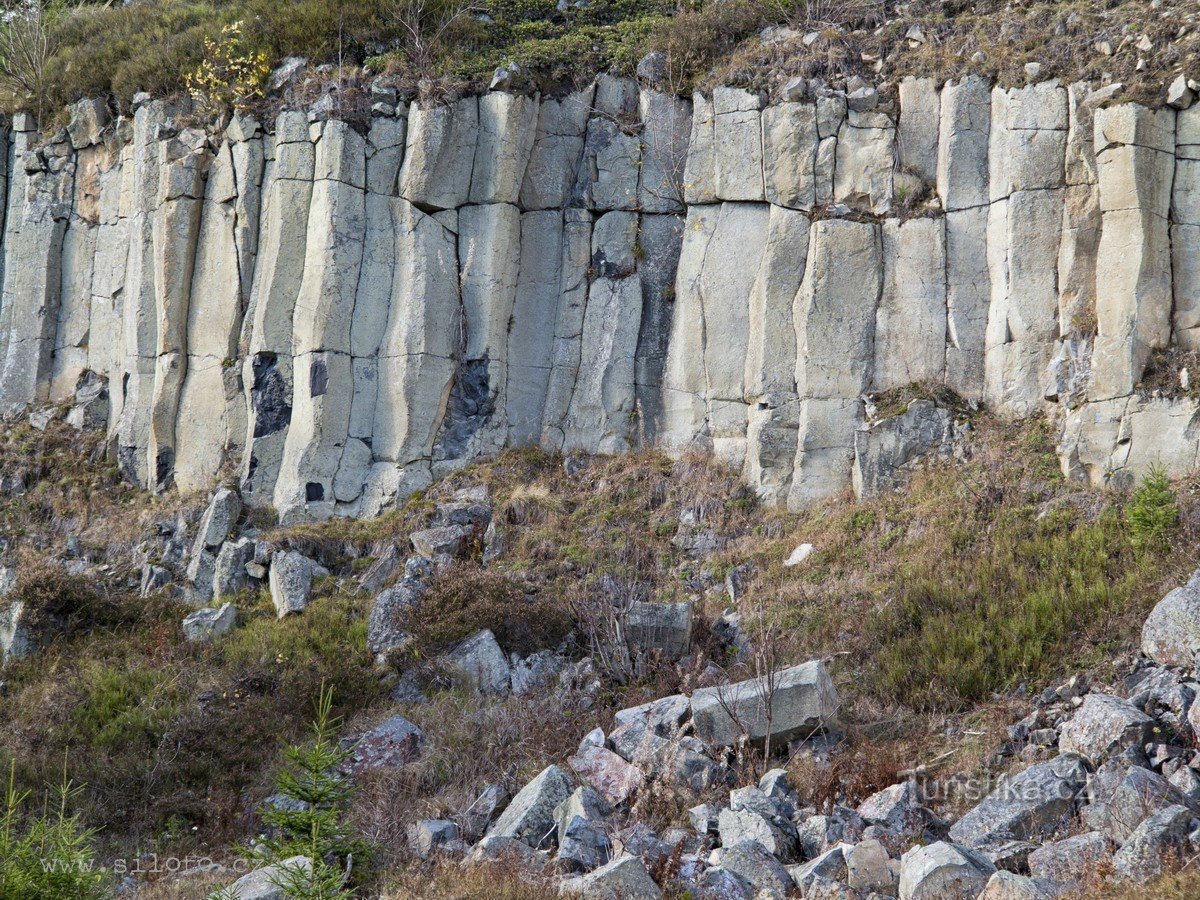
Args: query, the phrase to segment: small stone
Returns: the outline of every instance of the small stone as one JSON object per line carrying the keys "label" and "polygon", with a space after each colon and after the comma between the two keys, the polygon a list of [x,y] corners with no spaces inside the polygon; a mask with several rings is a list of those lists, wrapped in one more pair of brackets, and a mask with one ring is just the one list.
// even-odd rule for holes
{"label": "small stone", "polygon": [[1196,96],[1184,75],[1179,75],[1169,86],[1167,92],[1167,104],[1181,110],[1189,108],[1195,101]]}
{"label": "small stone", "polygon": [[234,606],[227,602],[219,608],[197,610],[184,618],[182,625],[186,640],[190,642],[208,642],[231,632],[236,624],[237,615]]}
{"label": "small stone", "polygon": [[809,558],[816,550],[815,546],[810,543],[802,543],[794,549],[787,559],[782,563],[786,567],[793,567],[799,565]]}
{"label": "small stone", "polygon": [[403,716],[393,715],[378,726],[362,736],[354,746],[348,764],[348,771],[357,775],[377,768],[396,768],[405,765],[419,755],[424,741],[423,731]]}
{"label": "small stone", "polygon": [[1036,81],[1041,77],[1042,69],[1042,64],[1038,62],[1030,62],[1025,64],[1024,69],[1027,78],[1032,81]]}
{"label": "small stone", "polygon": [[642,57],[636,68],[636,73],[639,79],[653,85],[661,84],[667,76],[667,58],[665,53],[661,51],[653,51]]}
{"label": "small stone", "polygon": [[294,856],[278,863],[255,870],[241,877],[230,886],[229,893],[238,900],[286,900],[287,892],[276,884],[285,876],[287,871],[298,871],[310,872],[312,867],[311,859],[303,856]]}

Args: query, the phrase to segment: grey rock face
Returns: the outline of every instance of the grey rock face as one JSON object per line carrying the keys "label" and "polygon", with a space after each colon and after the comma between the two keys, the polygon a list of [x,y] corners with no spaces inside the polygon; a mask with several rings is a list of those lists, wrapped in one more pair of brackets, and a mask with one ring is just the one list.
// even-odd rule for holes
{"label": "grey rock face", "polygon": [[400,628],[403,617],[415,608],[423,591],[421,583],[414,579],[405,578],[393,586],[381,592],[374,600],[369,617],[367,641],[369,650],[375,657],[385,657],[393,651],[402,648],[408,642],[408,635]]}
{"label": "grey rock face", "polygon": [[1131,704],[1114,696],[1100,693],[1089,693],[1070,721],[1063,726],[1060,738],[1060,749],[1065,753],[1077,753],[1097,764],[1131,746],[1139,747],[1148,740],[1153,720]]}
{"label": "grey rock face", "polygon": [[1087,771],[1081,759],[1073,755],[1063,755],[1047,762],[1035,764],[1011,779],[1007,779],[987,798],[955,823],[949,831],[950,840],[960,844],[977,847],[996,844],[1006,840],[1035,840],[1053,833],[1072,817],[1080,791],[1086,785]]}
{"label": "grey rock face", "polygon": [[1195,811],[1183,806],[1175,805],[1159,810],[1142,821],[1114,855],[1112,862],[1115,873],[1120,878],[1136,882],[1146,882],[1164,873],[1170,864],[1182,859],[1188,848],[1188,836],[1193,829],[1197,818]]}
{"label": "grey rock face", "polygon": [[786,868],[759,844],[751,841],[727,847],[723,847],[714,852],[713,857],[716,865],[735,874],[752,886],[755,890],[772,892],[776,895],[785,896],[794,887],[794,883]]}
{"label": "grey rock face", "polygon": [[666,659],[676,660],[685,655],[690,649],[693,619],[693,604],[689,601],[670,603],[635,602],[630,605],[626,615],[626,633],[632,647],[643,652],[660,651]]}
{"label": "grey rock face", "polygon": [[295,856],[273,865],[257,869],[240,878],[229,887],[230,893],[239,900],[285,900],[286,892],[275,883],[285,876],[287,870],[311,872],[312,860],[303,856]]}
{"label": "grey rock face", "polygon": [[662,892],[650,877],[641,858],[627,853],[583,877],[583,896],[600,900],[623,900],[623,898],[646,898],[646,900],[656,900],[662,896]]}
{"label": "grey rock face", "polygon": [[1142,639],[1142,652],[1162,665],[1185,667],[1195,666],[1200,644],[1200,571],[1191,576],[1187,585],[1172,590],[1154,607],[1143,626]]}
{"label": "grey rock face", "polygon": [[571,795],[573,788],[570,777],[557,766],[551,765],[520,790],[489,830],[488,837],[511,838],[518,840],[536,849],[555,836],[554,809]]}
{"label": "grey rock face", "polygon": [[255,558],[256,544],[252,539],[244,537],[234,541],[224,541],[216,557],[213,578],[213,595],[215,599],[234,595],[249,586],[250,582],[246,567]]}
{"label": "grey rock face", "polygon": [[855,493],[860,497],[872,497],[902,485],[905,472],[923,460],[931,458],[948,458],[952,448],[952,417],[949,411],[939,408],[930,401],[913,400],[905,413],[870,424],[856,431],[854,437],[854,462],[852,476]]}
{"label": "grey rock face", "polygon": [[458,673],[465,682],[480,693],[503,696],[510,691],[510,669],[507,658],[491,631],[485,629],[465,639],[449,650],[445,657],[447,664]]}
{"label": "grey rock face", "polygon": [[378,768],[389,768],[403,766],[420,754],[425,735],[417,726],[402,716],[394,715],[364,735],[354,744],[349,762],[349,772],[359,774]]}
{"label": "grey rock face", "polygon": [[1092,831],[1045,844],[1028,854],[1029,873],[1033,878],[1052,881],[1065,885],[1081,884],[1091,878],[1095,872],[1111,863],[1113,849],[1110,839],[1102,832]]}
{"label": "grey rock face", "polygon": [[281,619],[288,614],[302,612],[308,604],[314,577],[328,575],[327,571],[312,560],[294,551],[276,552],[272,559],[269,575],[270,593],[278,615]]}
{"label": "grey rock face", "polygon": [[208,642],[230,633],[236,625],[236,611],[231,603],[225,603],[220,608],[199,610],[188,615],[183,621],[182,625],[185,637],[190,642]]}
{"label": "grey rock face", "polygon": [[975,900],[996,869],[984,856],[972,850],[950,843],[940,841],[933,844],[908,850],[902,857],[899,893],[901,900]]}
{"label": "grey rock face", "polygon": [[[836,692],[823,662],[813,661],[777,672],[771,681],[750,680],[726,686],[700,689],[691,696],[691,707],[696,736],[706,743],[715,746],[729,746],[735,743],[744,729],[751,740],[761,742],[769,733],[773,742],[786,741],[799,736],[808,736],[832,726],[837,721],[838,703]],[[766,691],[771,695],[771,721],[767,718]]]}

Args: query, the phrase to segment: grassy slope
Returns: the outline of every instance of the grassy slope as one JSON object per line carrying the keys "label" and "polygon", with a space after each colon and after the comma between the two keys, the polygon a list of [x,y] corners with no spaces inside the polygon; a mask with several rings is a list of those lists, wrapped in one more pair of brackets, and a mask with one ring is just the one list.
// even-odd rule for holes
{"label": "grassy slope", "polygon": [[[1181,72],[1195,71],[1200,49],[1194,3],[1166,0],[1153,11],[1141,0],[1035,0],[1027,3],[915,1],[898,10],[877,0],[785,0],[730,0],[671,3],[666,0],[590,0],[558,8],[557,0],[428,0],[418,30],[431,49],[428,58],[417,59],[402,22],[411,0],[135,0],[130,4],[84,4],[59,18],[52,31],[55,50],[45,69],[44,109],[54,110],[81,97],[112,93],[123,108],[138,90],[163,95],[183,91],[185,76],[213,54],[205,49],[206,39],[226,44],[220,29],[238,21],[245,39],[238,53],[263,52],[272,65],[293,53],[344,68],[324,78],[348,91],[361,81],[360,65],[393,74],[402,84],[430,78],[451,91],[485,86],[496,66],[516,61],[524,70],[521,85],[548,90],[610,68],[630,74],[641,55],[657,48],[668,56],[668,87],[685,91],[698,83],[718,81],[762,87],[797,73],[835,81],[855,73],[886,81],[917,73],[943,79],[977,73],[1010,85],[1026,82],[1025,63],[1041,63],[1040,78],[1123,82],[1129,98],[1162,102],[1164,84]],[[821,35],[811,46],[794,41],[763,45],[758,30],[769,25],[784,25]],[[4,104],[13,109],[29,100],[10,93]],[[913,24],[922,30],[922,42],[906,39]],[[443,30],[441,26],[455,10],[466,11]],[[1141,39],[1150,40],[1150,52],[1137,48]]]}
{"label": "grassy slope", "polygon": [[[484,481],[513,540],[511,550],[487,570],[465,562],[434,587],[429,635],[437,644],[497,619],[492,605],[463,603],[470,596],[537,597],[530,609],[572,614],[605,577],[641,582],[660,600],[700,594],[708,618],[727,605],[720,585],[728,568],[749,561],[755,570],[743,608],[749,631],[769,630],[784,661],[831,655],[851,727],[834,782],[809,788],[861,796],[902,769],[950,752],[935,774],[970,771],[1003,736],[1003,727],[1024,704],[1010,693],[1021,682],[1035,690],[1081,668],[1104,674],[1136,641],[1144,612],[1196,564],[1197,505],[1191,484],[1178,485],[1182,522],[1167,544],[1134,548],[1120,496],[1067,484],[1058,475],[1046,430],[1034,422],[1014,427],[977,418],[969,458],[918,474],[908,492],[868,502],[839,501],[801,515],[759,508],[733,475],[699,457],[674,462],[654,453],[593,461],[580,475],[567,475],[557,458],[522,450],[458,474],[442,490]],[[133,548],[182,507],[178,500],[153,499],[122,486],[112,471],[88,461],[70,431],[55,425],[45,436],[20,425],[8,431],[0,456],[5,472],[25,466],[29,490],[19,498],[0,498],[0,515],[18,547],[36,548],[40,564],[21,570],[58,573],[47,581],[25,575],[21,591],[69,592],[79,585],[45,560],[64,554],[67,535],[82,534],[85,546],[110,547],[98,584],[103,616],[81,603],[79,626],[36,659],[9,669],[0,701],[0,750],[15,757],[23,784],[57,780],[65,757],[72,777],[87,784],[83,811],[92,822],[104,823],[107,850],[219,851],[253,827],[252,805],[267,793],[281,743],[301,737],[320,683],[331,683],[351,732],[387,715],[389,678],[374,670],[364,649],[368,597],[351,578],[427,520],[434,503],[420,498],[376,521],[330,521],[268,536],[319,556],[343,578],[326,581],[306,614],[279,622],[261,594],[238,598],[244,627],[212,648],[185,645],[178,624],[186,610],[162,597],[137,600]],[[563,759],[591,726],[610,724],[613,709],[688,686],[685,674],[660,666],[629,685],[607,684],[596,701],[552,703],[515,699],[490,707],[447,687],[425,705],[402,710],[429,733],[429,750],[417,765],[370,781],[357,809],[364,830],[386,846],[389,866],[405,865],[403,823],[464,807],[485,782],[519,783],[550,761]],[[712,558],[691,560],[672,543],[684,508],[725,540]],[[657,824],[682,820],[686,798],[657,796],[641,812]],[[820,549],[804,566],[784,570],[781,560],[804,540]],[[526,626],[553,618],[540,614],[508,625],[534,642],[559,638]],[[736,678],[745,665],[722,659]]]}

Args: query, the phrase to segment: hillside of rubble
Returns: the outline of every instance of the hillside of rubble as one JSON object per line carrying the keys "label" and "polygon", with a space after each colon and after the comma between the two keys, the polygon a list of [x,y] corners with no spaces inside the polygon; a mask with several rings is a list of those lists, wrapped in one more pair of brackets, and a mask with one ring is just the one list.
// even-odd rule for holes
{"label": "hillside of rubble", "polygon": [[[92,826],[95,861],[112,871],[97,896],[200,897],[243,878],[233,896],[276,896],[261,868],[247,875],[241,849],[261,838],[286,744],[303,744],[322,688],[330,688],[355,796],[347,819],[375,853],[347,885],[358,896],[474,896],[484,882],[500,896],[742,896],[1045,897],[1100,891],[1098,878],[1183,892],[1200,793],[1191,711],[1200,587],[1190,579],[1200,515],[1193,482],[1155,483],[1129,494],[1064,481],[1045,429],[972,416],[952,458],[913,468],[907,488],[864,501],[843,498],[800,515],[761,507],[734,472],[700,455],[599,457],[514,451],[464,470],[381,517],[278,527],[247,509],[230,487],[187,502],[134,489],[104,459],[103,434],[73,405],[9,422],[4,443],[5,590],[3,748],[24,788],[74,780],[73,811]],[[181,872],[154,871],[154,857],[190,860]],[[1003,774],[1029,790],[991,792]],[[764,718],[758,683],[769,682],[772,712]]]}

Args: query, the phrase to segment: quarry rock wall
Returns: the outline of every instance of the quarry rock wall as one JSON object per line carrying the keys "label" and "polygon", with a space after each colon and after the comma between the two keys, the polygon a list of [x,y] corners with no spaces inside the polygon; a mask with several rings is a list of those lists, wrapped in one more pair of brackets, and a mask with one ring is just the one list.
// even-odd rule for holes
{"label": "quarry rock wall", "polygon": [[[941,421],[882,436],[871,421],[871,395],[915,385],[943,387],[1012,419],[1047,411],[1058,429],[1064,472],[1097,483],[1130,481],[1153,464],[1180,475],[1198,463],[1200,404],[1170,365],[1200,348],[1200,107],[1155,110],[1113,101],[1113,91],[1051,81],[1005,90],[973,77],[943,85],[907,78],[894,102],[803,86],[784,100],[729,87],[683,99],[603,75],[589,89],[551,99],[496,92],[438,105],[384,104],[366,127],[292,110],[265,124],[237,115],[219,132],[197,127],[167,102],[152,101],[116,121],[94,100],[77,105],[69,128],[46,139],[20,114],[4,134],[0,404],[5,412],[68,399],[86,371],[108,379],[110,441],[125,476],[149,488],[199,491],[235,474],[248,504],[275,507],[283,521],[373,514],[472,459],[516,445],[610,453],[648,444],[676,452],[701,445],[740,469],[765,501],[796,507],[880,480],[880,446],[911,455],[922,448],[912,434],[945,432]],[[1160,390],[1144,386],[1153,368]]]}

